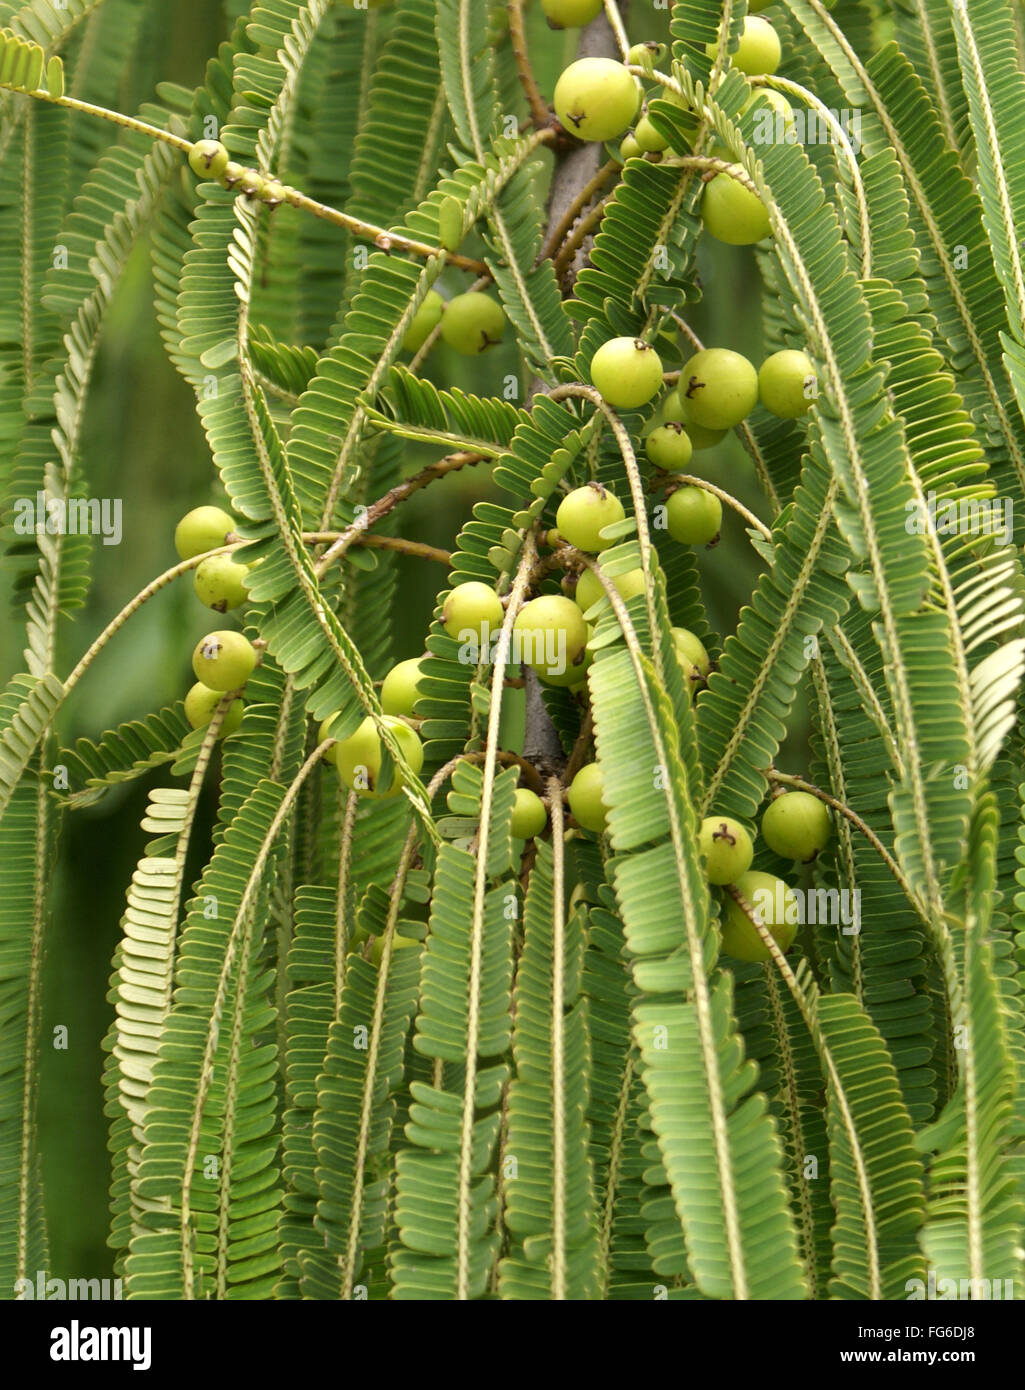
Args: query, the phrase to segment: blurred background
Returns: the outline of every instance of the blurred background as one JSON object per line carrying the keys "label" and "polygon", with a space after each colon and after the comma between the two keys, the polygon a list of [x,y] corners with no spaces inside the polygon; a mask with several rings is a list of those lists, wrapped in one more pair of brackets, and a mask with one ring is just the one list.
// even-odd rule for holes
{"label": "blurred background", "polygon": [[[168,779],[163,769],[64,818],[45,968],[44,1040],[61,1024],[69,1030],[66,1052],[44,1047],[41,1108],[52,1275],[100,1277],[111,1268],[106,1244],[108,1171],[99,1046],[112,1014],[105,994],[126,888],[147,836],[140,828],[148,787]],[[66,675],[94,637],[129,598],[176,559],[171,538],[178,518],[193,506],[221,498],[191,394],[164,354],[155,323],[148,246],[138,246],[108,315],[86,417],[82,461],[94,496],[123,499],[124,534],[121,546],[95,546],[89,606],[64,626],[58,674]],[[83,680],[60,725],[63,744],[145,715],[183,696],[191,682],[192,646],[211,624],[187,582],[167,588],[134,618]],[[202,81],[207,57],[228,34],[237,1],[180,0],[172,7],[143,0],[148,15],[144,50],[122,90],[110,94],[109,103],[134,112],[164,78],[192,86]],[[749,251],[703,244],[699,259],[705,299],[688,313],[691,324],[707,345],[732,347],[760,361],[760,290],[754,259]],[[415,496],[403,509],[402,534],[448,548],[476,501],[497,495],[486,467],[459,471]],[[701,557],[711,627],[729,633],[759,569],[740,522],[729,518],[720,547]],[[420,654],[443,571],[401,556],[396,658]],[[505,373],[519,370],[515,344],[507,342],[483,363],[438,350],[428,373],[443,383],[488,395]],[[769,519],[745,452],[733,437],[714,450],[694,456],[693,467]],[[528,9],[531,54],[546,94],[575,51],[576,33],[554,34],[543,25],[537,0]],[[3,680],[23,669],[21,624],[9,617],[0,630]],[[644,6],[646,28],[631,24],[630,39],[666,38],[668,15]],[[434,456],[410,446],[407,471],[415,472]],[[6,615],[10,576],[0,573]],[[802,714],[794,742],[804,742]],[[277,217],[301,216],[287,207]]]}

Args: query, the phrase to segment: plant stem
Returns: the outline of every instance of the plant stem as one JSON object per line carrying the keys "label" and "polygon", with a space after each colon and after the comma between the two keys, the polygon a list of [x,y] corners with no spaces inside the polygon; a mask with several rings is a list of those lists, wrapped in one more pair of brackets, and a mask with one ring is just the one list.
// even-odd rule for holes
{"label": "plant stem", "polygon": [[540,129],[551,123],[552,117],[547,104],[540,92],[529,60],[523,18],[522,0],[508,0],[507,7],[509,33],[513,54],[520,81],[527,99],[535,126]]}
{"label": "plant stem", "polygon": [[620,168],[618,161],[610,159],[603,165],[589,182],[580,190],[548,237],[545,245],[538,258],[539,262],[552,257],[571,231],[574,223],[598,192],[613,178]]}

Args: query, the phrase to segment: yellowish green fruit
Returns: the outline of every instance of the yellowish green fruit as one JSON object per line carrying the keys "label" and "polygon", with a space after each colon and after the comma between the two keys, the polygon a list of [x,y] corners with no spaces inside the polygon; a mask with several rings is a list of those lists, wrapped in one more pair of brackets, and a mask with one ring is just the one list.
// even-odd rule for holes
{"label": "yellowish green fruit", "polygon": [[727,172],[720,172],[705,185],[701,205],[703,225],[710,235],[727,244],[740,246],[755,244],[770,234],[771,227],[767,210],[758,196],[745,188]]}
{"label": "yellowish green fruit", "polygon": [[763,362],[758,374],[759,394],[763,405],[774,414],[782,418],[795,419],[806,415],[817,396],[817,377],[811,360],[804,352],[793,350],[782,350],[770,356]]}
{"label": "yellowish green fruit", "polygon": [[[410,949],[420,949],[424,943],[419,940],[402,934],[396,930],[392,936],[392,952]],[[385,939],[385,934],[381,933],[375,937],[371,950],[370,959],[373,964],[380,966],[383,955]]]}
{"label": "yellowish green fruit", "polygon": [[187,560],[225,544],[228,536],[234,532],[236,522],[233,517],[222,509],[212,506],[201,506],[190,511],[179,521],[174,534],[174,545],[180,559]]}
{"label": "yellowish green fruit", "polygon": [[256,666],[257,658],[256,650],[242,633],[232,630],[211,632],[199,641],[194,651],[192,664],[197,680],[211,689],[222,693],[243,687]]}
{"label": "yellowish green fruit", "polygon": [[[784,954],[793,943],[799,923],[799,906],[793,890],[781,880],[772,875],[756,871],[748,871],[737,879],[733,885],[768,929]],[[747,962],[763,962],[772,958],[756,928],[739,904],[728,894],[725,899],[722,926],[722,950],[735,959]]]}
{"label": "yellowish green fruit", "polygon": [[194,143],[189,152],[188,161],[193,172],[200,178],[216,180],[222,177],[229,164],[229,152],[219,141],[205,139]]}
{"label": "yellowish green fruit", "polygon": [[644,115],[637,123],[634,134],[637,143],[644,152],[660,152],[666,149],[669,143],[659,132],[652,123],[648,116]]}
{"label": "yellowish green fruit", "polygon": [[247,582],[250,567],[236,562],[226,555],[209,557],[199,565],[194,574],[194,589],[197,596],[207,607],[221,613],[237,608],[245,603],[248,597]]}
{"label": "yellowish green fruit", "polygon": [[477,291],[470,291],[450,299],[441,317],[441,337],[451,347],[462,355],[475,356],[498,344],[502,339],[506,326],[506,317],[500,305],[487,294]]}
{"label": "yellowish green fruit", "polygon": [[693,451],[692,442],[687,431],[682,423],[672,422],[657,427],[646,437],[645,446],[648,459],[657,467],[669,472],[683,472],[690,462]]}
{"label": "yellowish green fruit", "polygon": [[828,808],[819,798],[803,791],[791,791],[774,798],[763,815],[761,825],[762,835],[770,849],[783,858],[806,862],[813,860],[828,844],[832,835],[832,822]]}
{"label": "yellowish green fruit", "polygon": [[[383,745],[373,719],[368,716],[348,738],[339,742],[333,749],[333,760],[344,785],[358,794],[385,798],[399,795],[404,785],[404,779],[397,766],[393,766],[391,785],[386,791],[377,791],[383,760]],[[415,731],[400,718],[385,715],[383,722],[392,733],[405,760],[413,773],[419,773],[423,765],[423,747]]]}
{"label": "yellowish green fruit", "polygon": [[420,697],[419,684],[423,676],[422,662],[428,658],[412,658],[400,662],[391,669],[385,677],[381,689],[381,705],[385,714],[396,716],[412,716],[416,702]]}
{"label": "yellowish green fruit", "polygon": [[419,350],[430,335],[440,322],[445,308],[445,301],[437,291],[430,289],[417,310],[404,336],[402,344],[403,350],[413,353]]}
{"label": "yellowish green fruit", "polygon": [[703,679],[707,677],[711,669],[711,660],[705,647],[693,632],[683,627],[673,627],[671,631],[676,650],[682,661],[693,667]]}
{"label": "yellowish green fruit", "polygon": [[603,8],[603,0],[542,0],[542,8],[550,26],[554,28],[578,28],[588,24],[600,14]]}
{"label": "yellowish green fruit", "polygon": [[479,581],[467,581],[455,587],[446,598],[442,611],[442,619],[446,632],[452,637],[462,642],[473,641],[477,647],[486,643],[501,629],[504,613],[500,599],[493,589]]}
{"label": "yellowish green fruit", "polygon": [[557,117],[567,131],[583,141],[607,141],[620,137],[632,124],[638,105],[638,85],[626,66],[611,59],[599,57],[585,57],[569,65],[559,77],[554,94],[554,105]]}
{"label": "yellowish green fruit", "polygon": [[547,823],[547,811],[541,798],[532,790],[525,788],[516,788],[511,827],[512,835],[518,839],[531,839],[542,833]]}
{"label": "yellowish green fruit", "polygon": [[[599,577],[589,568],[581,573],[577,585],[574,598],[581,611],[585,613],[595,604],[606,597],[605,590]],[[615,588],[625,601],[645,591],[645,583],[643,571],[638,568],[618,576],[612,581]]]}
{"label": "yellowish green fruit", "polygon": [[[205,727],[209,725],[217,708],[224,696],[224,692],[214,690],[202,683],[197,683],[191,687],[185,698],[184,705],[185,715],[193,729]],[[217,739],[222,740],[234,733],[238,728],[242,720],[244,709],[243,703],[239,698],[230,703],[222,721]]]}
{"label": "yellowish green fruit", "polygon": [[601,530],[625,519],[625,510],[615,495],[599,484],[588,484],[572,491],[563,498],[556,515],[557,529],[565,541],[579,550],[594,553],[599,552],[615,544],[615,540],[602,537]]}
{"label": "yellowish green fruit", "polygon": [[708,429],[729,429],[739,424],[754,408],[758,400],[758,375],[753,365],[746,357],[729,349],[704,349],[693,355],[683,367],[678,385],[678,390],[685,409],[696,423]]}
{"label": "yellowish green fruit", "polygon": [[570,685],[576,683],[573,674],[583,666],[589,632],[580,610],[574,601],[562,595],[543,595],[525,604],[517,615],[514,625],[514,652],[516,660],[531,667],[541,679],[553,683]]}
{"label": "yellowish green fruit", "polygon": [[655,349],[643,340],[619,336],[601,345],[592,358],[590,369],[592,383],[607,403],[616,409],[636,409],[650,401],[661,389],[663,374],[661,359]]}
{"label": "yellowish green fruit", "polygon": [[749,870],[753,859],[754,847],[750,834],[744,826],[734,819],[719,815],[714,815],[703,819],[699,833],[699,849],[704,859],[706,875],[711,884],[721,886],[734,882]]}
{"label": "yellowish green fruit", "polygon": [[581,768],[570,783],[567,793],[570,809],[577,822],[585,829],[597,833],[604,831],[607,820],[608,809],[603,797],[603,775],[597,763],[590,763]]}
{"label": "yellowish green fruit", "polygon": [[712,544],[719,536],[722,520],[722,505],[718,498],[704,488],[688,485],[675,490],[668,499],[666,505],[666,521],[669,534],[673,539],[683,544],[695,546]]}

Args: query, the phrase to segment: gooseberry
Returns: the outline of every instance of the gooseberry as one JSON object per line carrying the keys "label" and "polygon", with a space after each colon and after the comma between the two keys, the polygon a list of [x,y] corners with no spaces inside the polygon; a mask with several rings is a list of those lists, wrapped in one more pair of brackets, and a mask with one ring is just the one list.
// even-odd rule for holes
{"label": "gooseberry", "polygon": [[523,605],[513,625],[517,640],[517,660],[531,667],[541,679],[554,683],[570,685],[576,683],[575,669],[582,666],[589,637],[588,627],[576,602],[562,595],[543,595]]}
{"label": "gooseberry", "polygon": [[606,824],[608,809],[603,799],[603,775],[597,763],[590,763],[579,769],[566,791],[571,811],[574,817],[583,828],[598,833],[603,831]]}
{"label": "gooseberry", "polygon": [[[373,718],[368,715],[350,737],[338,742],[328,753],[338,770],[341,780],[351,791],[370,796],[391,797],[399,794],[404,786],[404,780],[398,767],[394,768],[390,788],[379,793],[375,788],[380,776],[383,759],[383,745]],[[385,716],[382,723],[392,732],[406,762],[414,773],[419,773],[423,764],[423,746],[415,731],[399,717]],[[327,737],[331,727],[327,724]]]}
{"label": "gooseberry", "polygon": [[193,144],[188,155],[188,161],[191,169],[199,178],[216,180],[222,177],[229,164],[229,153],[223,144],[216,140],[204,139]]}
{"label": "gooseberry", "polygon": [[663,421],[668,424],[677,423],[683,424],[694,452],[699,452],[714,447],[724,438],[727,432],[725,429],[711,430],[705,428],[692,419],[689,409],[675,388],[667,397],[662,410]]}
{"label": "gooseberry", "polygon": [[693,452],[692,440],[681,422],[671,422],[656,427],[647,437],[645,443],[646,452],[649,459],[655,466],[670,472],[679,472],[684,470],[689,463]]}
{"label": "gooseberry", "polygon": [[758,400],[758,375],[752,363],[741,354],[725,349],[702,349],[692,356],[682,369],[678,389],[685,408],[697,423],[709,429],[728,429],[737,425],[751,412]]}
{"label": "gooseberry", "polygon": [[525,788],[516,788],[511,825],[511,834],[518,839],[532,839],[543,831],[547,823],[547,811],[541,798],[532,790]]}
{"label": "gooseberry", "polygon": [[749,870],[753,858],[754,848],[751,836],[744,826],[734,819],[722,816],[709,816],[702,821],[698,839],[700,852],[704,856],[706,876],[711,884],[720,886],[732,883]]}
{"label": "gooseberry", "polygon": [[806,414],[816,396],[817,379],[811,359],[803,352],[795,350],[782,350],[771,355],[763,362],[758,375],[759,394],[763,405],[774,414],[783,418],[796,419]]}
{"label": "gooseberry", "polygon": [[211,632],[200,640],[194,651],[192,664],[197,680],[216,692],[224,692],[240,688],[245,684],[257,663],[257,651],[242,633],[231,630]]}
{"label": "gooseberry", "polygon": [[828,808],[817,796],[801,791],[792,791],[773,798],[763,815],[761,825],[762,835],[771,850],[785,859],[809,862],[828,844],[832,834],[832,822]]}
{"label": "gooseberry", "polygon": [[411,322],[403,338],[402,347],[404,351],[415,352],[419,350],[441,320],[445,307],[445,301],[439,293],[432,289],[427,294],[415,313]]}
{"label": "gooseberry", "polygon": [[711,544],[719,535],[722,521],[722,506],[720,500],[705,489],[697,486],[684,486],[673,492],[666,502],[666,521],[669,534],[673,539],[683,544],[695,546]]}
{"label": "gooseberry", "polygon": [[[184,705],[185,715],[194,730],[209,725],[218,706],[223,698],[224,692],[211,689],[203,683],[197,683],[191,687],[185,698]],[[239,698],[230,703],[223,717],[218,735],[219,740],[228,737],[237,730],[242,720],[244,709],[243,703]]]}
{"label": "gooseberry", "polygon": [[445,600],[442,611],[442,619],[446,632],[452,637],[462,641],[473,640],[474,645],[479,647],[487,643],[490,634],[501,627],[504,613],[500,599],[493,589],[479,581],[466,581],[452,589]]}
{"label": "gooseberry", "polygon": [[655,349],[643,340],[626,337],[619,337],[607,341],[598,348],[591,361],[590,370],[592,383],[608,404],[617,409],[636,409],[651,400],[661,388],[663,373],[661,360]]}
{"label": "gooseberry", "polygon": [[234,531],[235,519],[222,509],[212,506],[201,506],[190,511],[179,521],[174,534],[174,546],[181,560],[187,560],[223,545]]}
{"label": "gooseberry", "polygon": [[[767,928],[783,952],[787,951],[795,938],[799,921],[799,910],[796,896],[791,888],[775,876],[757,871],[748,871],[737,879],[733,885]],[[750,919],[738,902],[728,895],[725,902],[722,930],[722,950],[737,960],[749,962],[763,962],[770,959],[770,953]]]}
{"label": "gooseberry", "polygon": [[620,160],[625,163],[627,159],[641,156],[643,152],[642,148],[633,134],[629,133],[623,137],[620,146]]}
{"label": "gooseberry", "polygon": [[711,669],[711,660],[705,647],[693,632],[683,627],[672,627],[671,632],[677,653],[685,663],[693,667],[703,679],[707,677]]}
{"label": "gooseberry", "polygon": [[448,345],[461,354],[473,356],[483,352],[500,342],[505,332],[506,318],[501,306],[487,294],[477,291],[469,291],[450,299],[441,316],[441,336]]}
{"label": "gooseberry", "polygon": [[420,697],[419,683],[423,676],[421,662],[427,658],[412,658],[400,662],[392,668],[384,678],[380,695],[382,708],[385,714],[395,716],[412,716],[415,704]]}
{"label": "gooseberry", "polygon": [[665,150],[670,142],[660,134],[647,115],[643,115],[636,125],[633,133],[637,143],[644,152],[659,152]]}
{"label": "gooseberry", "polygon": [[[599,576],[592,569],[586,569],[580,574],[574,597],[582,612],[586,613],[599,600],[607,597]],[[612,581],[615,588],[625,601],[645,591],[645,581],[643,571],[638,568],[618,576]]]}
{"label": "gooseberry", "polygon": [[542,7],[551,28],[575,28],[585,26],[600,14],[603,8],[603,0],[542,0]]}
{"label": "gooseberry", "polygon": [[626,66],[614,60],[600,57],[586,57],[573,62],[562,72],[555,87],[554,104],[557,117],[567,131],[585,141],[607,141],[620,137],[631,125],[638,107],[638,84]]}
{"label": "gooseberry", "polygon": [[603,538],[600,533],[606,527],[625,519],[625,512],[621,503],[613,494],[601,485],[592,483],[575,489],[565,496],[559,505],[556,517],[557,528],[565,541],[580,550],[596,553],[615,544],[614,540]]}
{"label": "gooseberry", "polygon": [[245,603],[248,595],[246,582],[249,574],[249,567],[235,561],[226,555],[217,555],[204,560],[197,568],[194,575],[194,587],[197,597],[208,607],[222,613],[238,607]]}
{"label": "gooseberry", "polygon": [[701,204],[701,213],[704,227],[714,238],[727,244],[741,246],[754,244],[769,235],[771,228],[767,210],[759,197],[741,184],[727,172],[723,171],[715,175],[704,187]]}

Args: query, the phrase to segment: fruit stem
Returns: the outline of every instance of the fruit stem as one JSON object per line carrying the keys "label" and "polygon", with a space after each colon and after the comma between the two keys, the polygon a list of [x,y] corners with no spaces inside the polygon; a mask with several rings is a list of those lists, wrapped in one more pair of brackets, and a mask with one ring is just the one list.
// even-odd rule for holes
{"label": "fruit stem", "polygon": [[513,55],[520,81],[529,105],[535,126],[540,129],[551,124],[551,112],[540,92],[530,63],[524,26],[522,0],[507,0],[508,25]]}
{"label": "fruit stem", "polygon": [[[366,535],[355,538],[352,543],[363,547],[388,549],[450,566],[453,558],[452,552],[423,543],[400,537],[377,535]],[[344,533],[336,531],[303,533],[303,541],[312,544],[336,542]]]}

